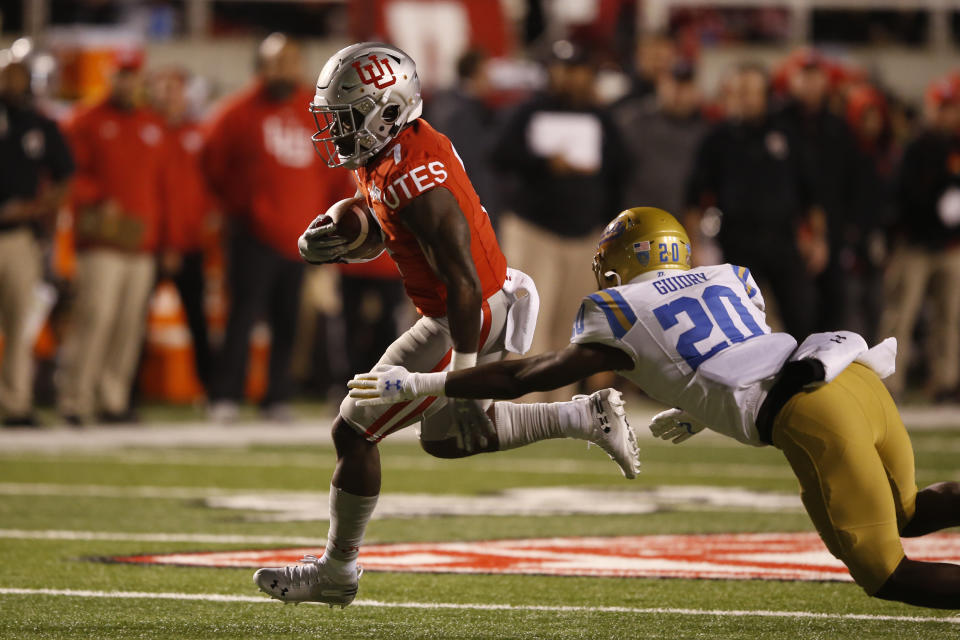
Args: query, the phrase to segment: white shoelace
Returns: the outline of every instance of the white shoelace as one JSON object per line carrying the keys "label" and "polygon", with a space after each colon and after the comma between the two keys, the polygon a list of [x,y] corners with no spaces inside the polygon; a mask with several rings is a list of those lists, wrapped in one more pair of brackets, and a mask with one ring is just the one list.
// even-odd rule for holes
{"label": "white shoelace", "polygon": [[306,555],[298,562],[305,563],[300,565],[293,565],[285,567],[286,576],[292,586],[297,587],[307,586],[316,581],[319,575],[319,571],[320,559],[314,555]]}

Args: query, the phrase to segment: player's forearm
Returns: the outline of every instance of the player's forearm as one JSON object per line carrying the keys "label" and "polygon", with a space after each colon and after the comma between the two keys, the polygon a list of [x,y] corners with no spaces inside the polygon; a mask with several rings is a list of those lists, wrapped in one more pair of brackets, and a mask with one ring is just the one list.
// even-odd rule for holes
{"label": "player's forearm", "polygon": [[536,390],[530,387],[530,381],[523,377],[525,360],[498,362],[462,370],[448,372],[444,386],[444,393],[449,397],[484,399],[512,399]]}
{"label": "player's forearm", "polygon": [[459,353],[477,353],[481,346],[479,342],[482,323],[481,311],[482,301],[482,293],[479,282],[474,278],[463,277],[453,280],[447,285],[448,289],[446,307],[453,349]]}
{"label": "player's forearm", "polygon": [[575,382],[582,377],[580,373],[562,364],[562,352],[554,352],[517,360],[502,361],[460,371],[453,371],[448,374],[444,386],[444,391],[447,396],[454,397],[500,399],[512,399],[532,392],[553,390]]}

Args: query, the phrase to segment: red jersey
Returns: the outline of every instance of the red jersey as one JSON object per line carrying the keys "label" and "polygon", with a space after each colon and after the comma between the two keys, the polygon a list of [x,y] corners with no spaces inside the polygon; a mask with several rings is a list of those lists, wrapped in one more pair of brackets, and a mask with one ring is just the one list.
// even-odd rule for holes
{"label": "red jersey", "polygon": [[223,205],[225,213],[243,218],[254,236],[290,260],[301,260],[297,245],[299,236],[315,217],[323,212],[333,203],[354,194],[356,190],[349,173],[329,169],[315,152],[311,140],[316,125],[306,106],[314,96],[301,88],[282,101],[270,100],[259,81],[227,101],[210,124],[202,157],[203,170],[212,188]]}
{"label": "red jersey", "polygon": [[200,153],[203,142],[202,134],[197,123],[186,123],[178,126],[167,125],[167,159],[163,168],[164,191],[165,197],[164,207],[163,246],[178,251],[194,251],[202,248],[210,215],[216,208],[200,169]]}
{"label": "red jersey", "polygon": [[358,185],[368,205],[374,212],[383,230],[387,249],[398,266],[407,293],[422,314],[431,317],[446,316],[446,287],[433,272],[415,237],[396,215],[416,197],[438,187],[447,188],[454,196],[471,229],[471,251],[484,298],[491,296],[501,288],[506,278],[506,261],[500,249],[489,219],[450,141],[422,119],[418,119],[402,131],[368,164],[355,170]]}
{"label": "red jersey", "polygon": [[[122,217],[130,220],[138,230],[134,240],[138,246],[125,248],[149,252],[158,248],[163,201],[162,166],[166,153],[163,121],[151,111],[141,108],[126,110],[116,108],[107,99],[90,107],[79,109],[66,126],[67,137],[73,151],[77,168],[72,188],[72,201],[80,216],[87,207],[99,205],[108,200],[115,200],[119,205]],[[86,246],[103,243],[99,241],[77,241]]]}

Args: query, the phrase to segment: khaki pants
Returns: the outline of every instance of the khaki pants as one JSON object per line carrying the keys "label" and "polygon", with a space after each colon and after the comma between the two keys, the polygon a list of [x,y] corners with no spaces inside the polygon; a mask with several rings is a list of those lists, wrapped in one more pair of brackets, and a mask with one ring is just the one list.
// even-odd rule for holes
{"label": "khaki pants", "polygon": [[8,416],[25,416],[32,411],[32,394],[33,372],[32,345],[28,333],[29,318],[36,304],[36,288],[42,278],[42,260],[40,250],[32,232],[26,228],[0,232],[0,328],[4,335],[4,346],[2,362],[0,369],[0,409]]}
{"label": "khaki pants", "polygon": [[910,246],[901,247],[894,253],[885,278],[885,305],[880,324],[880,337],[894,335],[898,343],[896,372],[885,381],[893,394],[903,392],[911,351],[912,332],[930,285],[935,311],[930,328],[930,341],[928,348],[931,375],[926,390],[931,393],[954,390],[960,380],[960,247],[936,252]]}
{"label": "khaki pants", "polygon": [[109,414],[126,412],[145,329],[147,303],[154,284],[155,262],[151,254],[134,254],[108,249],[95,249],[81,252],[78,257],[77,292],[73,314],[73,326],[64,344],[58,381],[60,386],[59,409],[62,414],[91,418],[98,407]]}
{"label": "khaki pants", "polygon": [[[528,274],[535,281],[540,297],[540,310],[530,354],[534,355],[549,351],[563,349],[569,344],[574,321],[583,297],[597,290],[591,266],[600,233],[592,233],[582,238],[567,238],[559,236],[527,222],[514,215],[504,215],[500,223],[499,232],[502,248],[510,266]],[[528,395],[525,400],[545,402],[569,400],[575,389],[574,385],[552,391]]]}

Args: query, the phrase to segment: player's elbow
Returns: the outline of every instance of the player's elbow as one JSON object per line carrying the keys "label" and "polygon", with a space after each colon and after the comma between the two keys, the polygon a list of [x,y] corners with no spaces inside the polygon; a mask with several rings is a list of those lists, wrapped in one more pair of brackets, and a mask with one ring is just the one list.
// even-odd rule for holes
{"label": "player's elbow", "polygon": [[478,306],[482,303],[482,287],[476,274],[462,274],[455,277],[449,278],[446,284],[448,291],[448,298],[455,299],[461,304],[468,304]]}

